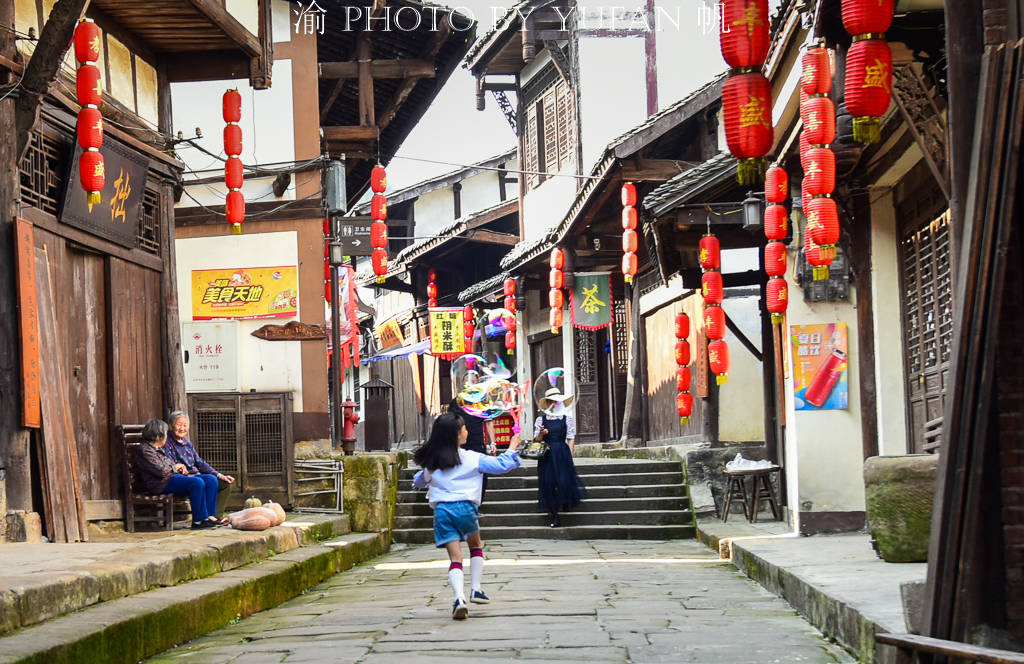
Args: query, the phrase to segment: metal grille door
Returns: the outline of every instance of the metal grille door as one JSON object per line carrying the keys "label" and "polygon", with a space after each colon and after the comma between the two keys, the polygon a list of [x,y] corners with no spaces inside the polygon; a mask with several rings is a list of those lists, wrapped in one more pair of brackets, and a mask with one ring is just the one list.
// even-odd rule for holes
{"label": "metal grille door", "polygon": [[247,467],[248,473],[281,473],[283,469],[283,425],[281,413],[245,413],[246,439],[245,443]]}
{"label": "metal grille door", "polygon": [[233,475],[239,473],[238,432],[236,411],[208,411],[200,410],[195,413],[193,428],[194,444],[202,457],[213,467],[220,472]]}

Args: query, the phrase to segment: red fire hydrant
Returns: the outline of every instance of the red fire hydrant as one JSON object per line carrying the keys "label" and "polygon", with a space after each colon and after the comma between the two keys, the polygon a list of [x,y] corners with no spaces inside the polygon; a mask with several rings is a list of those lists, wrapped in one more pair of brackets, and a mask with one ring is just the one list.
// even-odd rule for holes
{"label": "red fire hydrant", "polygon": [[356,441],[355,424],[359,421],[359,417],[355,410],[357,404],[350,399],[340,403],[343,410],[343,428],[341,438],[343,451],[347,455],[353,455]]}

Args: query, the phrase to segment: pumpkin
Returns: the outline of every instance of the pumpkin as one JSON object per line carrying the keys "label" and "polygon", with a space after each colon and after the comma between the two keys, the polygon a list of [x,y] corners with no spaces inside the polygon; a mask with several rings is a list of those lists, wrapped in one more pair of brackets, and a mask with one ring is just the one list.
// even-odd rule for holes
{"label": "pumpkin", "polygon": [[252,531],[261,531],[270,527],[278,516],[272,511],[263,507],[255,507],[236,512],[229,516],[229,521],[233,528],[241,530]]}
{"label": "pumpkin", "polygon": [[279,525],[285,521],[286,517],[285,511],[280,504],[273,502],[269,502],[263,505],[263,508],[271,511],[276,515],[276,519],[272,525],[275,526]]}
{"label": "pumpkin", "polygon": [[244,505],[245,508],[251,508],[258,507],[262,506],[262,502],[255,497],[250,497],[249,499],[245,500]]}

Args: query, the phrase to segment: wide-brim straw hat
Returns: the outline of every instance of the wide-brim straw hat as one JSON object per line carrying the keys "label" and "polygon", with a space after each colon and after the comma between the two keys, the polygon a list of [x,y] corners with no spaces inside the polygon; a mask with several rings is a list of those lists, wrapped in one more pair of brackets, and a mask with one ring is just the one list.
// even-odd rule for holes
{"label": "wide-brim straw hat", "polygon": [[574,396],[566,395],[561,392],[558,388],[552,387],[547,390],[544,396],[539,400],[539,404],[542,410],[548,410],[556,403],[562,402],[567,408],[574,402]]}

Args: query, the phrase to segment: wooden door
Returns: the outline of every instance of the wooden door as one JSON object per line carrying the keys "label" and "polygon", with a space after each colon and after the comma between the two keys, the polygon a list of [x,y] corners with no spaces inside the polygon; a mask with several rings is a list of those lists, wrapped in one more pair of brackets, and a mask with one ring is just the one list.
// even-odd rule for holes
{"label": "wooden door", "polygon": [[[657,441],[703,434],[702,424],[704,400],[698,397],[697,378],[701,355],[697,351],[703,341],[698,332],[699,325],[693,324],[692,309],[685,300],[680,299],[645,315],[641,322],[645,329],[646,346],[641,354],[646,365],[646,378],[644,411],[646,415],[649,445],[657,445]],[[681,425],[676,406],[677,387],[675,353],[675,315],[681,312],[691,313],[691,331],[689,339],[691,350],[692,392],[694,396],[693,410],[687,425]]]}
{"label": "wooden door", "polygon": [[597,356],[597,334],[593,331],[571,328],[574,333],[575,373],[578,390],[576,408],[576,441],[583,443],[599,442],[602,434],[601,427],[602,401],[599,386],[599,376]]}

